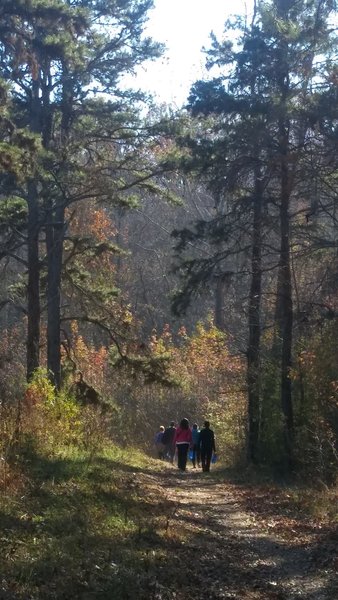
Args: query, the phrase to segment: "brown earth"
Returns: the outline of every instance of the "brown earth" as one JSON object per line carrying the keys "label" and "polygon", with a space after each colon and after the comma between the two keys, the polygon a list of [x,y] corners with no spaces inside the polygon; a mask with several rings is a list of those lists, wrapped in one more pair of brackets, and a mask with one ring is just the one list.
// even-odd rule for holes
{"label": "brown earth", "polygon": [[[338,600],[338,588],[337,527],[324,520],[311,520],[301,507],[297,508],[290,500],[290,496],[279,488],[233,483],[219,472],[208,474],[190,471],[183,473],[169,468],[156,475],[152,473],[134,474],[134,483],[141,494],[146,492],[150,515],[154,520],[153,531],[148,531],[149,543],[144,548],[144,562],[146,578],[140,582],[146,597],[156,600],[218,600],[222,599],[255,600]],[[158,537],[159,519],[164,533]]]}

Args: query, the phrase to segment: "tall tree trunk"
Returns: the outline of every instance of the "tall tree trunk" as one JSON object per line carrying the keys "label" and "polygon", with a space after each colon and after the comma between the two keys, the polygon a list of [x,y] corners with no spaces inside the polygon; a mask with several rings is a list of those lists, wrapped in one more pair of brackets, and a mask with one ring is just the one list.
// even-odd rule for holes
{"label": "tall tree trunk", "polygon": [[[40,366],[40,316],[41,312],[40,303],[40,279],[39,246],[40,214],[37,183],[32,179],[28,184],[27,202],[28,206],[28,270],[27,297],[27,309],[28,313],[27,334],[27,352],[26,356],[27,368],[27,379],[29,380],[34,372]],[[40,129],[41,116],[40,111],[40,101],[39,94],[40,88],[38,80],[33,82],[31,102],[30,125],[32,131],[38,133]]]}
{"label": "tall tree trunk", "polygon": [[226,330],[225,329],[224,314],[224,299],[226,276],[224,275],[220,274],[216,276],[215,295],[215,323],[216,327],[222,331]]}
{"label": "tall tree trunk", "polygon": [[[56,207],[51,209],[48,217],[49,221],[46,231],[48,275],[47,278],[48,285],[47,296],[47,364],[50,377],[57,389],[59,389],[61,384],[61,289],[62,282],[61,279],[62,272],[63,246],[65,227],[65,202],[63,197],[56,198]],[[62,150],[67,143],[72,112],[73,94],[72,80],[69,76],[67,67],[63,64],[63,70],[62,111],[60,129],[60,138]],[[46,122],[48,125],[48,118]]]}
{"label": "tall tree trunk", "polygon": [[[290,200],[295,171],[291,161],[290,146],[290,120],[288,116],[288,104],[290,100],[290,66],[288,62],[290,53],[288,41],[285,37],[280,45],[279,54],[280,69],[278,80],[280,95],[280,116],[278,122],[281,184],[280,191],[280,233],[281,241],[278,279],[277,300],[279,308],[279,319],[278,328],[281,341],[281,407],[284,419],[283,426],[286,466],[289,470],[292,464],[293,444],[293,417],[292,394],[290,372],[292,364],[293,307],[292,294],[292,280],[290,260],[290,218],[289,214]],[[287,22],[288,18],[289,3],[282,0],[277,1],[277,15]]]}
{"label": "tall tree trunk", "polygon": [[281,320],[281,335],[282,341],[281,364],[281,404],[285,422],[284,426],[286,453],[290,465],[292,461],[293,420],[292,392],[291,387],[290,371],[292,364],[293,303],[292,298],[291,271],[290,266],[289,213],[288,215],[289,199],[286,194],[282,199],[280,212],[281,214],[281,243],[280,266],[280,288],[279,292],[282,305]]}
{"label": "tall tree trunk", "polygon": [[260,326],[261,295],[262,281],[262,206],[263,202],[262,191],[262,182],[257,172],[255,180],[255,188],[253,210],[253,224],[252,253],[251,266],[252,270],[250,291],[249,296],[249,336],[247,354],[247,370],[249,433],[248,434],[248,458],[250,462],[258,463],[260,423],[260,337],[261,333]]}
{"label": "tall tree trunk", "polygon": [[33,181],[28,184],[28,273],[27,296],[28,324],[27,322],[27,379],[29,380],[40,363],[40,354],[39,350],[40,340],[40,276],[39,253],[39,209],[36,185]]}
{"label": "tall tree trunk", "polygon": [[281,405],[284,418],[284,436],[285,450],[288,467],[292,465],[293,425],[293,417],[292,394],[290,374],[292,363],[293,306],[292,293],[292,280],[290,260],[290,222],[289,209],[292,184],[292,174],[289,169],[288,161],[289,157],[288,126],[281,118],[279,126],[281,149],[281,185],[280,208],[280,226],[281,240],[277,295],[279,308],[278,325],[279,334],[281,339]]}
{"label": "tall tree trunk", "polygon": [[47,366],[50,377],[56,388],[59,389],[61,382],[61,345],[60,322],[61,282],[62,261],[63,255],[64,221],[64,207],[62,206],[55,210],[54,216],[51,210],[46,228],[47,258],[48,272],[47,281]]}

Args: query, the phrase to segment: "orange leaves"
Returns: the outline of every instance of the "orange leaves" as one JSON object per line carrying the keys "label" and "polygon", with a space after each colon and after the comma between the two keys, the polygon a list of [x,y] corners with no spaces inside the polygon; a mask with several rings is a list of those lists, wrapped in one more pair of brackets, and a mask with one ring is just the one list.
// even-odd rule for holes
{"label": "orange leaves", "polygon": [[[86,264],[87,267],[100,273],[104,271],[106,276],[114,272],[114,268],[113,261],[111,260],[113,240],[117,233],[116,227],[104,208],[97,208],[95,204],[87,202],[85,203],[80,203],[72,213],[68,215],[70,226],[71,237],[79,249],[82,264]],[[78,241],[81,240],[86,241],[87,251],[85,251],[85,244]]]}
{"label": "orange leaves", "polygon": [[93,366],[97,368],[102,368],[105,366],[107,358],[108,352],[106,347],[101,346],[95,353],[93,357]]}
{"label": "orange leaves", "polygon": [[[73,341],[73,354],[79,370],[85,374],[85,378],[99,390],[101,390],[104,386],[108,362],[108,350],[106,346],[102,346],[96,349],[93,345],[88,344],[81,335],[75,334]],[[73,331],[76,331],[76,325],[72,325]]]}
{"label": "orange leaves", "polygon": [[90,228],[94,236],[100,241],[105,241],[110,238],[116,236],[117,231],[111,220],[108,216],[105,210],[103,208],[97,209],[90,211],[91,219]]}
{"label": "orange leaves", "polygon": [[36,405],[40,398],[40,397],[35,388],[31,386],[26,389],[24,396],[24,405],[29,409]]}
{"label": "orange leaves", "polygon": [[307,350],[307,351],[304,350],[300,352],[298,357],[298,361],[300,365],[309,366],[313,365],[316,359],[316,354],[313,352]]}
{"label": "orange leaves", "polygon": [[84,203],[79,205],[76,210],[71,213],[71,230],[73,234],[78,235],[90,234],[98,241],[106,241],[106,240],[116,236],[117,230],[111,219],[104,208],[98,208],[92,203]]}

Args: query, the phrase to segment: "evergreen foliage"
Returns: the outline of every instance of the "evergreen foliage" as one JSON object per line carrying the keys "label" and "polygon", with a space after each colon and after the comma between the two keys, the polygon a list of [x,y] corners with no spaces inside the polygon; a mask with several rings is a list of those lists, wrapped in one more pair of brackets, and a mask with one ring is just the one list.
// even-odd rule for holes
{"label": "evergreen foliage", "polygon": [[[68,226],[66,211],[72,204],[90,200],[111,205],[134,205],[144,188],[149,192],[154,166],[146,155],[147,130],[141,129],[135,103],[142,100],[142,95],[124,88],[121,83],[124,74],[131,73],[139,63],[161,55],[161,46],[143,35],[143,27],[152,2],[148,0],[142,2],[109,0],[102,2],[86,1],[37,0],[33,2],[1,2],[0,51],[0,71],[4,79],[12,85],[11,92],[13,106],[12,119],[16,126],[25,127],[28,133],[41,141],[42,149],[38,170],[28,172],[21,192],[28,205],[28,341],[27,368],[29,377],[39,365],[40,325],[41,314],[40,301],[41,291],[47,295],[47,365],[56,385],[60,385],[60,336],[62,269],[64,241]],[[97,254],[114,249],[110,244],[95,249]],[[41,234],[45,232],[46,252],[41,254]],[[41,289],[40,274],[45,273],[45,281]],[[161,186],[157,185],[154,191],[160,194]],[[91,241],[87,253],[95,248]],[[14,162],[9,155],[6,160]]]}
{"label": "evergreen foliage", "polygon": [[[329,79],[335,68],[336,35],[330,25],[330,18],[333,7],[331,2],[257,2],[251,26],[241,19],[226,24],[224,40],[220,42],[213,36],[207,64],[223,69],[224,74],[210,81],[199,81],[192,87],[188,107],[194,120],[190,132],[179,141],[191,153],[182,166],[203,178],[215,196],[215,217],[206,222],[198,222],[194,229],[173,232],[178,239],[177,249],[180,253],[187,249],[187,242],[205,240],[210,251],[206,257],[185,255],[179,259],[177,268],[183,278],[183,285],[174,298],[174,310],[178,313],[186,309],[194,295],[209,283],[229,274],[244,278],[250,291],[244,303],[249,325],[247,353],[248,363],[249,425],[249,458],[254,461],[260,460],[260,451],[265,454],[261,420],[271,402],[262,393],[261,348],[262,310],[269,274],[277,271],[275,310],[265,316],[266,326],[273,326],[275,331],[271,346],[279,381],[274,402],[279,398],[279,408],[271,408],[277,415],[277,429],[283,432],[278,459],[289,469],[293,461],[294,426],[291,376],[294,323],[294,296],[291,261],[299,257],[292,245],[293,236],[309,236],[307,216],[301,223],[296,217],[316,203],[314,196],[320,194],[319,181],[331,172],[321,150],[325,141],[314,124],[327,120],[329,113],[323,114],[324,98],[331,93]],[[234,28],[238,34],[236,42],[231,41]],[[309,184],[314,178],[315,161],[315,186]]]}

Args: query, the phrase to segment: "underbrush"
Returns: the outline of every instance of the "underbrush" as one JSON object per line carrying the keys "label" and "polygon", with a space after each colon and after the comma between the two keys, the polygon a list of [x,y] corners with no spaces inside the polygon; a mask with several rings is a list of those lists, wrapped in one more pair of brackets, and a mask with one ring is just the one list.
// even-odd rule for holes
{"label": "underbrush", "polygon": [[[189,532],[173,526],[176,508],[175,502],[166,497],[155,475],[160,470],[172,469],[167,464],[151,458],[136,449],[118,447],[111,439],[111,413],[92,406],[81,406],[65,393],[56,394],[45,375],[41,372],[36,375],[23,401],[13,409],[2,407],[2,428],[0,476],[0,561],[1,567],[0,598],[15,600],[140,600],[152,598],[166,598],[165,590],[156,588],[156,574],[160,574],[168,590],[177,576],[176,551],[189,538]],[[252,501],[268,514],[267,508],[275,513],[296,509],[299,514],[328,521],[336,518],[336,498],[333,489],[324,488],[315,492],[307,488],[272,483],[272,473],[242,468],[241,472],[224,470],[218,464],[211,474],[212,480],[228,483],[232,481],[242,486],[248,510]]]}
{"label": "underbrush", "polygon": [[135,480],[138,474],[146,474],[154,469],[167,468],[135,449],[122,449],[113,444],[110,435],[111,414],[107,408],[79,405],[67,392],[56,393],[43,372],[37,372],[26,392],[11,408],[1,405],[2,433],[0,444],[0,562],[1,566],[0,597],[15,600],[97,598],[141,598],[137,591],[140,584],[138,578],[144,571],[143,562],[154,536],[160,537],[165,530],[165,519],[162,506],[158,516],[156,510],[161,498],[147,499]]}
{"label": "underbrush", "polygon": [[325,486],[321,490],[317,488],[302,487],[296,488],[290,490],[290,496],[294,505],[304,513],[317,520],[321,520],[338,524],[338,490],[337,486],[330,488]]}
{"label": "underbrush", "polygon": [[265,501],[275,505],[275,509],[283,505],[287,512],[291,511],[302,517],[329,524],[338,524],[338,485],[328,486],[319,480],[307,482],[290,478],[286,480],[269,467],[255,467],[251,465],[240,469],[231,468],[217,471],[214,475],[218,480],[230,481],[248,490],[251,490],[253,503],[261,502],[261,509],[265,511]]}

